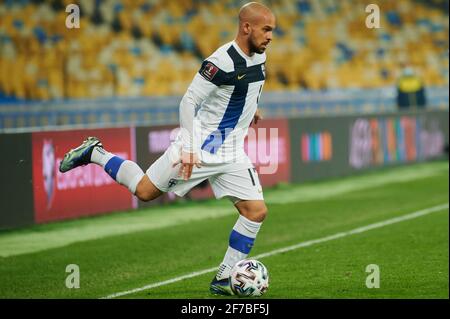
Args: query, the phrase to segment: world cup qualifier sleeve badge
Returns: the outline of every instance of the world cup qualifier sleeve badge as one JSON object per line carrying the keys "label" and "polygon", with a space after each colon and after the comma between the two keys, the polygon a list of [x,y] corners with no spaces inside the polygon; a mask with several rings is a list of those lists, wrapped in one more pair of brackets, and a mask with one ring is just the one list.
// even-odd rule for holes
{"label": "world cup qualifier sleeve badge", "polygon": [[212,81],[219,70],[219,68],[212,63],[208,61],[205,61],[202,66],[199,73],[207,80],[210,81]]}

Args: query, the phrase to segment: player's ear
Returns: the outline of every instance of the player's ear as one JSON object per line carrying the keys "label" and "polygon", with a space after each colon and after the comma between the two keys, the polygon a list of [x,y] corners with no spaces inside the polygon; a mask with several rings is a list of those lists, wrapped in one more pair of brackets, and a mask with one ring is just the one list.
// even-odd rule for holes
{"label": "player's ear", "polygon": [[250,34],[251,32],[251,26],[249,22],[245,22],[243,26],[243,29],[246,35]]}

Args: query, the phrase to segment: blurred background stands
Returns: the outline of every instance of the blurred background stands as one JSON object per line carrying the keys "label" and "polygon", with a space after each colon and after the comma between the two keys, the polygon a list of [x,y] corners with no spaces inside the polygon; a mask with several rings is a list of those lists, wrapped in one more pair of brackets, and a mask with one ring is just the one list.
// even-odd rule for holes
{"label": "blurred background stands", "polygon": [[[94,123],[108,123],[131,122],[141,120],[171,123],[177,120],[176,103],[162,102],[163,113],[153,103],[155,97],[182,96],[203,60],[222,44],[232,40],[236,33],[238,8],[247,1],[167,0],[9,0],[0,2],[0,128],[43,125],[42,118],[47,119],[48,125]],[[273,42],[267,52],[267,77],[262,101],[271,116],[293,116],[311,113],[344,112],[362,111],[367,112],[392,110],[396,108],[395,89],[404,64],[411,65],[429,91],[431,107],[448,108],[448,63],[448,1],[377,0],[381,13],[380,29],[365,28],[367,2],[359,0],[274,0],[264,2],[276,13],[277,23]],[[65,27],[67,5],[74,2],[79,5],[81,14],[80,29],[70,29]],[[111,108],[111,97],[117,112],[102,113],[105,104]],[[75,119],[69,111],[76,112],[80,106],[88,113],[78,112]],[[367,90],[376,99],[366,102]],[[356,93],[361,103],[351,104]],[[342,104],[338,98],[344,95],[347,102]],[[140,100],[123,100],[119,98],[139,98]],[[56,112],[68,112],[60,118]],[[27,115],[20,121],[20,115],[26,111]],[[33,121],[30,111],[36,112]],[[292,97],[300,99],[292,104]]]}

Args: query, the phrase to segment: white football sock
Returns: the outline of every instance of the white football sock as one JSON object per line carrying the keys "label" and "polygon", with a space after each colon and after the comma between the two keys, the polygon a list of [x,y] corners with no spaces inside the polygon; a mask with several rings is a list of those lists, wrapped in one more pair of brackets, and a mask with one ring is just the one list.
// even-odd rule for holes
{"label": "white football sock", "polygon": [[106,164],[111,158],[115,156],[114,154],[108,152],[101,147],[97,147],[94,147],[91,155],[91,159],[90,159],[92,163],[95,163],[103,167],[104,168]]}
{"label": "white football sock", "polygon": [[262,224],[261,222],[254,222],[241,215],[240,215],[230,235],[230,240],[229,245],[216,277],[218,280],[229,277],[232,268],[238,261],[245,259],[248,255],[259,230]]}
{"label": "white football sock", "polygon": [[144,173],[140,167],[133,161],[125,160],[121,165],[117,173],[116,180],[121,184],[125,186],[129,189],[132,194],[135,194],[137,186],[140,181],[144,175]]}
{"label": "white football sock", "polygon": [[137,185],[140,181],[144,175],[144,173],[140,167],[134,162],[128,160],[124,160],[109,152],[100,147],[94,147],[91,156],[91,162],[95,163],[103,167],[108,174],[119,183],[125,186],[129,189],[131,193],[135,194]]}

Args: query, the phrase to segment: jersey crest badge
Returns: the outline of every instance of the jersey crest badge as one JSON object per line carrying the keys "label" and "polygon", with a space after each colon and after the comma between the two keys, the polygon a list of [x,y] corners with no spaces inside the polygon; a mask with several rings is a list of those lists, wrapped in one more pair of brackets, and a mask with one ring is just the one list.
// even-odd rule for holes
{"label": "jersey crest badge", "polygon": [[200,73],[204,78],[210,81],[212,80],[217,73],[219,69],[215,65],[210,62],[208,62],[202,69]]}

